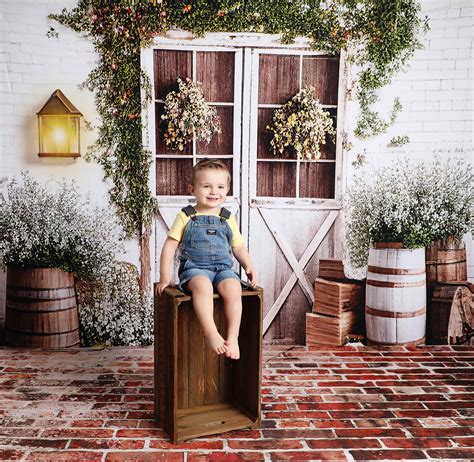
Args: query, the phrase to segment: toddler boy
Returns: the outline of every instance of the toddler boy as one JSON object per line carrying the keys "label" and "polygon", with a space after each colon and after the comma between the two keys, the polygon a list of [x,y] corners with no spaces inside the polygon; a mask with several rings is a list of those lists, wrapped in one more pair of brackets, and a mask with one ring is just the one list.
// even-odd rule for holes
{"label": "toddler boy", "polygon": [[[241,296],[241,280],[233,268],[232,253],[244,269],[251,287],[256,287],[256,276],[254,268],[235,219],[227,209],[219,207],[224,203],[230,187],[230,173],[225,164],[220,160],[203,159],[194,166],[189,191],[196,199],[196,205],[183,208],[177,215],[163,247],[160,262],[160,278],[158,290],[161,295],[164,289],[171,284],[170,266],[179,245],[180,246],[179,289],[192,294],[193,307],[204,333],[207,345],[217,354],[224,354],[231,359],[238,359],[240,355],[238,340],[242,309]],[[218,332],[213,316],[213,294],[215,288],[223,300],[227,326],[226,340]]]}

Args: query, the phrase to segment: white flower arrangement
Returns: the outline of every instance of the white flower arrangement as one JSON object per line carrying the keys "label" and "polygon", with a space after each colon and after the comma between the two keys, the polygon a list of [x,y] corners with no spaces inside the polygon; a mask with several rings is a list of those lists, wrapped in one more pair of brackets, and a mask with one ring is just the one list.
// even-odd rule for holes
{"label": "white flower arrangement", "polygon": [[274,112],[272,123],[266,128],[273,133],[273,137],[270,143],[275,156],[282,155],[288,147],[293,147],[297,155],[302,159],[319,159],[321,155],[320,149],[320,145],[325,144],[327,135],[334,136],[335,132],[330,114],[324,110],[316,96],[315,89],[310,86],[302,89],[283,106]]}
{"label": "white flower arrangement", "polygon": [[351,188],[346,192],[344,200],[345,238],[345,248],[349,262],[355,268],[360,268],[366,265],[370,244],[377,242],[402,242],[405,248],[427,247],[437,240],[459,239],[473,227],[474,195],[474,178],[472,166],[461,160],[442,161],[438,159],[431,163],[422,163],[415,165],[406,161],[368,173],[364,177],[358,177]]}
{"label": "white flower arrangement", "polygon": [[115,255],[121,248],[121,230],[112,212],[107,207],[92,207],[89,198],[82,198],[74,184],[59,183],[55,190],[48,188],[24,173],[20,183],[13,181],[8,184],[7,191],[8,200],[0,203],[0,266],[8,266],[39,268],[57,268],[75,273],[76,277],[88,280],[102,279],[114,262]]}
{"label": "white flower arrangement", "polygon": [[160,117],[167,122],[167,126],[164,136],[164,140],[167,146],[174,150],[182,151],[188,142],[195,136],[197,141],[205,141],[209,143],[214,133],[221,133],[219,117],[217,115],[216,109],[208,105],[205,101],[201,83],[193,81],[187,77],[184,81],[178,77],[177,81],[179,90],[168,93],[165,99],[164,110],[164,114]]}
{"label": "white flower arrangement", "polygon": [[87,346],[104,345],[108,346],[115,345],[127,346],[148,345],[153,342],[153,302],[152,297],[142,297],[140,292],[138,271],[134,265],[122,262],[116,262],[109,270],[106,280],[98,284],[79,282],[76,286],[77,291],[80,326],[81,344]]}

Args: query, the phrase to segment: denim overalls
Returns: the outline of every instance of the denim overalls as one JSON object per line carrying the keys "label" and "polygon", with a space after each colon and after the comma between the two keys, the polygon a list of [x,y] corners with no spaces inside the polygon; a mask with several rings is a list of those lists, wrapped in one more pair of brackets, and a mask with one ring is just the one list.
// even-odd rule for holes
{"label": "denim overalls", "polygon": [[232,239],[232,231],[226,220],[230,217],[230,213],[227,209],[222,208],[219,216],[196,215],[196,210],[190,205],[181,210],[191,218],[185,228],[180,253],[180,264],[178,273],[180,282],[179,287],[182,291],[189,293],[185,284],[192,278],[198,275],[207,276],[215,289],[222,280],[230,278],[240,279],[237,273],[232,269],[233,263],[231,243]]}

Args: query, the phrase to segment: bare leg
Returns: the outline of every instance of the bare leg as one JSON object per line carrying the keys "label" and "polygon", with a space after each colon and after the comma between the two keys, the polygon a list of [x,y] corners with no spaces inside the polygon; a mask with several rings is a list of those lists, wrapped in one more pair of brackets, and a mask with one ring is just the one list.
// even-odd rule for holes
{"label": "bare leg", "polygon": [[238,341],[238,339],[242,312],[241,285],[237,279],[228,278],[230,279],[225,279],[218,284],[217,290],[223,299],[224,303],[224,309],[227,322],[227,330],[226,345],[227,347],[226,356],[232,359],[240,359],[240,351]]}
{"label": "bare leg", "polygon": [[217,354],[221,354],[226,352],[226,346],[222,337],[219,333],[215,324],[213,313],[214,309],[213,302],[213,289],[212,284],[209,279],[204,276],[194,276],[188,283],[188,287],[192,294],[193,307],[197,318],[203,330],[207,345]]}

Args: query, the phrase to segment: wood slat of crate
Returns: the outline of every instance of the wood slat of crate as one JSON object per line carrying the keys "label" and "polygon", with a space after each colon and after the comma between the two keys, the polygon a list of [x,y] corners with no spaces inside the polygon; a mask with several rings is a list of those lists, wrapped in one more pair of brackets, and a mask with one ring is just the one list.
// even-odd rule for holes
{"label": "wood slat of crate", "polygon": [[332,316],[340,317],[343,312],[362,309],[364,302],[364,287],[362,283],[344,282],[329,281],[321,278],[317,278],[314,287],[314,291],[315,299],[313,309],[313,313],[317,313]]}
{"label": "wood slat of crate", "polygon": [[342,260],[334,259],[320,259],[319,262],[319,277],[322,278],[332,280],[340,280],[342,281],[346,279],[344,272],[344,266]]}
{"label": "wood slat of crate", "polygon": [[340,317],[335,317],[312,313],[306,313],[306,342],[307,346],[314,346],[322,344],[333,345],[342,345],[346,343],[346,337],[349,333],[353,333],[359,319],[358,314],[353,311],[342,312]]}

